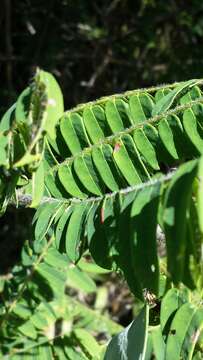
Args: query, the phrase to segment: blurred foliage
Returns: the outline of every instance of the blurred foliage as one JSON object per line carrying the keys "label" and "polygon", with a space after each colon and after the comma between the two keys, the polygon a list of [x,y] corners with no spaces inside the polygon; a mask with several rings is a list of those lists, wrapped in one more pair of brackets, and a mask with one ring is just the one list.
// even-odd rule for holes
{"label": "blurred foliage", "polygon": [[3,0],[0,18],[1,39],[0,44],[1,88],[1,112],[15,100],[17,94],[24,88],[28,78],[32,77],[33,71],[37,65],[53,73],[61,85],[65,98],[66,108],[107,94],[160,83],[185,80],[191,78],[202,77],[202,70],[203,4],[200,0],[180,1],[144,0],[140,1],[126,0],[98,1],[80,0],[51,0],[47,2],[38,0]]}

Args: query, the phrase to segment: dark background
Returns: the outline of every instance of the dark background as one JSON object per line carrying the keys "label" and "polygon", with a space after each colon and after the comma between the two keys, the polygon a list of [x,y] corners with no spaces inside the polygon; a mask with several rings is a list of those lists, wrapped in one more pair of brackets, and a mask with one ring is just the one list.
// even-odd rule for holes
{"label": "dark background", "polygon": [[104,95],[145,86],[188,79],[202,76],[203,62],[203,1],[199,0],[166,0],[144,0],[140,1],[132,0],[29,0],[1,0],[0,21],[0,108],[1,112],[14,102],[19,93],[31,79],[34,69],[38,66],[53,73],[61,85],[65,99],[66,109],[78,103],[97,98]]}

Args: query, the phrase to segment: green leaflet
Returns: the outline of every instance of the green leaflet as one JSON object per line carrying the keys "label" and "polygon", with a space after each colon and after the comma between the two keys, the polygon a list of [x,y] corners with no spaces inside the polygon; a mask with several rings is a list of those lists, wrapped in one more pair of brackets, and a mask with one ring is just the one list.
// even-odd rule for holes
{"label": "green leaflet", "polygon": [[143,93],[139,94],[130,96],[129,101],[131,117],[132,117],[133,123],[138,124],[146,120],[151,117],[154,104],[153,100],[152,99],[149,94]]}
{"label": "green leaflet", "polygon": [[112,155],[113,151],[110,145],[106,144],[104,144],[99,147],[93,148],[92,154],[92,158],[95,165],[101,177],[105,184],[111,191],[115,191],[119,189],[119,187],[116,181],[116,175],[118,176],[118,173],[116,174],[116,169],[114,164]]}
{"label": "green leaflet", "polygon": [[105,112],[102,106],[98,105],[93,105],[92,108],[93,113],[103,132],[105,137],[111,135],[111,132],[107,122],[106,121],[106,117]]}
{"label": "green leaflet", "polygon": [[32,202],[30,206],[31,207],[36,208],[39,204],[41,200],[44,193],[44,165],[43,161],[41,161],[36,171],[32,175]]}
{"label": "green leaflet", "polygon": [[58,174],[52,170],[53,167],[58,164],[58,163],[53,153],[47,140],[45,140],[45,146],[43,155],[44,155],[43,161],[44,165],[45,177],[45,187],[49,194],[50,195],[58,199],[67,196],[67,193],[58,178]]}
{"label": "green leaflet", "polygon": [[113,338],[108,345],[104,360],[144,360],[145,358],[146,347],[148,334],[149,310],[148,306],[144,306],[144,307],[141,311],[136,319],[125,329]]}
{"label": "green leaflet", "polygon": [[[65,350],[64,348],[65,354],[68,356],[67,359],[70,360],[68,359],[73,360],[89,360],[84,353],[83,351],[82,353],[80,347],[78,350],[78,347],[74,348],[74,344],[71,344],[71,343],[67,346],[65,346]],[[64,358],[64,352],[62,356],[60,359],[61,360],[65,359]],[[69,346],[72,345],[72,347]]]}
{"label": "green leaflet", "polygon": [[173,288],[169,290],[168,291],[164,297],[161,304],[160,321],[161,328],[164,333],[168,334],[171,322],[174,315],[178,308],[188,300],[187,296],[188,295],[175,288]]}
{"label": "green leaflet", "polygon": [[180,103],[181,105],[185,104],[194,100],[202,96],[201,93],[201,92],[198,86],[194,86],[193,88],[182,97],[181,96]]}
{"label": "green leaflet", "polygon": [[26,301],[22,300],[17,304],[16,305],[16,306],[13,311],[13,313],[19,317],[20,319],[24,319],[25,320],[29,319],[30,316],[32,312],[28,305]]}
{"label": "green leaflet", "polygon": [[172,322],[167,340],[166,349],[166,354],[165,360],[175,360],[184,359],[191,360],[193,354],[194,348],[199,336],[201,331],[203,328],[203,309],[187,303],[180,307],[175,316]]}
{"label": "green leaflet", "polygon": [[100,181],[97,174],[90,154],[85,154],[80,157],[75,158],[74,163],[74,169],[77,175],[81,182],[88,191],[96,195],[100,195],[102,194],[102,190],[100,186]]}
{"label": "green leaflet", "polygon": [[81,147],[80,142],[75,130],[71,119],[70,116],[69,116],[65,114],[61,119],[60,124],[60,129],[63,137],[70,150],[72,153],[73,154],[81,151]]}
{"label": "green leaflet", "polygon": [[37,339],[37,332],[33,324],[29,321],[28,321],[23,324],[24,325],[19,326],[18,331],[23,334],[23,335],[28,337],[32,339]]}
{"label": "green leaflet", "polygon": [[141,182],[141,179],[133,165],[125,146],[122,141],[122,138],[119,138],[115,145],[113,155],[116,163],[121,172],[129,184],[132,185]]}
{"label": "green leaflet", "polygon": [[123,143],[135,168],[139,175],[142,181],[145,181],[150,179],[150,175],[141,158],[139,153],[131,136],[127,134],[121,137]]}
{"label": "green leaflet", "polygon": [[81,328],[79,328],[74,330],[74,334],[77,340],[77,341],[85,351],[85,353],[89,355],[88,357],[93,359],[96,360],[100,360],[101,358],[100,356],[101,348],[98,344],[94,337],[86,330]]}
{"label": "green leaflet", "polygon": [[[64,195],[65,191],[64,192],[61,185],[57,179],[57,174],[50,171],[47,174],[45,171],[45,185],[46,189],[48,192],[50,196],[52,196],[57,199],[63,198],[65,194]],[[47,167],[44,160],[44,164],[46,170],[47,168]],[[49,166],[48,169],[50,169]]]}
{"label": "green leaflet", "polygon": [[15,114],[16,122],[19,123],[27,123],[27,125],[30,125],[32,121],[31,116],[29,119],[30,113],[29,115],[30,110],[30,106],[32,93],[31,87],[27,87],[20,95],[18,98],[16,105]]}
{"label": "green leaflet", "polygon": [[[64,271],[68,269],[69,263],[70,263],[68,258],[67,255],[59,253],[54,247],[50,247],[47,252],[45,260],[46,264],[47,264],[54,267],[59,270]],[[64,213],[64,208],[63,211]]]}
{"label": "green leaflet", "polygon": [[71,155],[71,153],[61,133],[61,132],[59,124],[58,122],[55,129],[56,133],[56,138],[54,139],[52,139],[47,133],[46,140],[49,143],[51,151],[53,152],[54,149],[55,154],[61,155],[64,158],[70,157]]}
{"label": "green leaflet", "polygon": [[192,143],[201,155],[202,152],[203,154],[203,140],[200,136],[198,132],[196,116],[195,115],[193,109],[188,109],[184,111],[183,118],[183,125],[186,133]]}
{"label": "green leaflet", "polygon": [[52,349],[51,351],[51,346],[48,344],[44,344],[40,346],[39,349],[39,359],[42,358],[40,359],[48,360],[52,360],[53,358]]}
{"label": "green leaflet", "polygon": [[86,107],[83,113],[84,124],[91,139],[92,143],[96,143],[98,142],[105,137],[105,127],[104,129],[106,119],[105,118],[105,114],[103,109],[99,106]]}
{"label": "green leaflet", "polygon": [[66,196],[67,198],[67,193],[61,183],[58,179],[58,175],[56,172],[52,172],[51,165],[44,159],[43,164],[44,162],[45,178],[45,188],[49,195],[57,199],[60,199]]}
{"label": "green leaflet", "polygon": [[83,199],[87,197],[87,195],[82,192],[79,187],[77,183],[77,181],[73,175],[73,165],[71,164],[69,165],[63,165],[59,167],[58,174],[60,181],[65,189],[71,196]]}
{"label": "green leaflet", "polygon": [[174,136],[172,131],[168,123],[166,118],[164,118],[159,122],[158,127],[159,135],[165,147],[171,156],[176,160],[179,158],[177,152],[174,141]]}
{"label": "green leaflet", "polygon": [[84,270],[83,275],[84,273],[85,272],[91,274],[106,274],[110,273],[110,271],[103,268],[99,266],[94,262],[93,261],[89,262],[89,260],[84,258],[81,258],[77,265],[83,272]]}
{"label": "green leaflet", "polygon": [[46,114],[46,118],[44,126],[44,128],[52,139],[56,138],[55,137],[55,126],[58,121],[62,115],[64,111],[63,97],[59,86],[57,82],[54,77],[50,73],[40,70],[39,73],[39,79],[45,86],[45,90],[47,94]]}
{"label": "green leaflet", "polygon": [[159,103],[157,102],[159,101],[164,97],[169,94],[172,90],[173,89],[166,88],[162,88],[164,89],[160,89],[156,92],[155,97],[155,103]]}
{"label": "green leaflet", "polygon": [[87,294],[92,293],[97,291],[97,288],[95,283],[89,275],[85,272],[80,270],[76,265],[74,268],[72,263],[69,267],[68,272],[68,276],[66,284],[70,287],[71,287],[80,291],[82,291]]}
{"label": "green leaflet", "polygon": [[[38,329],[42,330],[42,331],[46,329],[48,325],[53,324],[57,318],[53,308],[49,302],[40,303],[36,310],[32,316],[29,321],[31,321],[34,326]],[[46,274],[47,272],[49,278],[49,282],[53,284],[51,286],[56,285],[57,277],[54,276],[54,271],[52,275],[51,276],[49,272],[51,268],[44,263],[39,265],[41,266],[42,265],[46,265],[42,267],[42,277],[43,275],[46,279]],[[63,289],[57,287],[58,289],[56,290],[60,291]],[[65,277],[64,279],[63,283],[65,281]]]}
{"label": "green leaflet", "polygon": [[[10,141],[13,143],[12,146],[13,147],[12,149],[13,155],[12,162],[16,164],[24,155],[26,151],[26,144],[23,137],[21,133],[15,132],[13,135],[12,141],[11,138]],[[11,152],[8,149],[8,153],[7,157],[9,158],[9,152]],[[9,141],[9,137],[7,136],[8,141]],[[9,147],[7,148],[9,149]]]}
{"label": "green leaflet", "polygon": [[87,136],[83,121],[81,116],[77,113],[71,113],[73,114],[64,115],[60,121],[60,127],[61,133],[64,139],[72,154],[74,154],[80,152],[83,148],[88,146],[90,144]]}
{"label": "green leaflet", "polygon": [[143,126],[143,130],[145,135],[148,139],[152,145],[155,150],[157,151],[157,148],[159,144],[159,136],[158,132],[156,128],[150,124],[146,124]]}
{"label": "green leaflet", "polygon": [[191,196],[192,192],[192,185],[194,178],[196,174],[197,163],[196,161],[192,161],[182,165],[175,174],[166,192],[164,204],[163,215],[164,231],[165,231],[167,250],[167,271],[172,277],[175,284],[178,284],[182,279],[185,262],[186,238],[186,217],[188,209],[190,205]]}
{"label": "green leaflet", "polygon": [[140,128],[134,131],[133,136],[135,143],[139,151],[144,157],[147,163],[155,170],[159,170],[159,165],[157,159],[156,153],[154,148],[150,142],[145,134],[144,130]]}
{"label": "green leaflet", "polygon": [[79,204],[74,208],[69,221],[66,232],[66,240],[65,238],[66,246],[66,250],[67,254],[69,257],[73,262],[77,262],[81,256],[83,251],[84,243],[83,239],[84,227],[84,223],[88,209],[88,205],[86,204]]}
{"label": "green leaflet", "polygon": [[121,117],[124,128],[129,127],[133,124],[133,122],[130,113],[129,105],[126,98],[116,98],[115,100],[115,104],[118,111],[120,117]]}
{"label": "green leaflet", "polygon": [[46,281],[50,285],[52,292],[54,292],[56,296],[60,297],[64,290],[66,283],[66,273],[63,271],[58,270],[49,265],[45,263],[41,263],[36,269],[37,273],[39,273]]}
{"label": "green leaflet", "polygon": [[68,222],[69,219],[71,214],[72,214],[73,208],[72,206],[68,206],[64,211],[57,224],[55,234],[55,240],[56,248],[59,249],[63,249],[65,246],[65,244],[61,243],[64,241],[65,243],[65,239],[64,238],[63,240],[63,236],[65,236],[65,229],[67,228]]}
{"label": "green leaflet", "polygon": [[165,148],[161,140],[158,132],[156,128],[150,124],[146,124],[143,126],[143,130],[148,139],[156,152],[157,159],[159,164],[161,163],[159,162],[169,163],[170,165],[172,157],[171,156]]}
{"label": "green leaflet", "polygon": [[87,219],[87,227],[86,232],[88,243],[88,247],[90,244],[91,240],[94,235],[96,230],[95,223],[95,219],[97,216],[97,214],[96,213],[99,207],[99,203],[97,202],[95,203],[93,202],[88,214]]}
{"label": "green leaflet", "polygon": [[3,116],[0,121],[0,132],[8,131],[11,127],[14,120],[15,111],[16,107],[16,104],[13,104],[6,112]]}
{"label": "green leaflet", "polygon": [[158,184],[157,186],[147,187],[138,193],[133,203],[131,211],[131,219],[130,223],[131,233],[129,241],[129,245],[131,249],[131,258],[130,258],[133,270],[137,277],[140,281],[142,289],[146,288],[158,296],[159,288],[159,266],[157,254],[156,242],[157,215],[159,199],[160,185]]}
{"label": "green leaflet", "polygon": [[162,334],[160,326],[154,326],[149,330],[148,339],[146,355],[146,359],[144,360],[151,360],[155,355],[155,359],[160,360],[165,360],[165,343]]}
{"label": "green leaflet", "polygon": [[[167,116],[167,121],[173,133],[173,136],[174,142],[179,158],[180,159],[184,157],[189,156],[190,147],[187,140],[187,137],[183,130],[183,127],[179,118],[175,115],[169,115],[171,116]],[[184,149],[188,147],[189,148],[189,152],[187,149]]]}
{"label": "green leaflet", "polygon": [[129,110],[127,102],[121,99],[114,98],[114,99],[107,101],[105,107],[105,112],[107,121],[113,133],[115,133],[120,131],[124,129],[125,127],[129,127],[132,123],[129,118],[130,118]]}
{"label": "green leaflet", "polygon": [[8,137],[1,134],[0,135],[0,166],[4,165],[5,166],[7,165],[9,158],[8,160],[7,149],[8,141]]}
{"label": "green leaflet", "polygon": [[183,130],[183,127],[179,118],[175,115],[170,115],[165,118],[161,120],[160,121],[158,125],[159,135],[165,148],[173,159],[178,160],[176,159],[181,159],[191,157],[191,154],[194,153],[193,145],[191,148],[191,142],[189,141],[187,136]]}
{"label": "green leaflet", "polygon": [[200,82],[200,80],[190,80],[186,82],[185,82],[180,85],[176,87],[169,93],[158,101],[154,107],[152,112],[152,116],[155,116],[167,111],[180,96],[189,89],[193,86],[194,86]]}
{"label": "green leaflet", "polygon": [[134,185],[140,183],[142,179],[147,178],[148,174],[146,169],[141,159],[133,141],[130,135],[124,135],[119,138],[114,147],[114,149],[113,156],[118,167],[125,178],[130,185]]}
{"label": "green leaflet", "polygon": [[[110,101],[108,101],[106,102],[105,109],[106,118],[109,125],[113,133],[118,132],[124,129],[124,125],[117,106],[118,102],[118,100],[114,99]],[[120,102],[120,104],[121,106],[122,102],[124,107],[124,103],[121,99]]]}
{"label": "green leaflet", "polygon": [[40,241],[44,238],[48,231],[50,227],[62,205],[60,203],[56,202],[52,202],[46,204],[46,203],[39,207],[33,219],[33,225],[35,222],[35,237],[36,241]]}

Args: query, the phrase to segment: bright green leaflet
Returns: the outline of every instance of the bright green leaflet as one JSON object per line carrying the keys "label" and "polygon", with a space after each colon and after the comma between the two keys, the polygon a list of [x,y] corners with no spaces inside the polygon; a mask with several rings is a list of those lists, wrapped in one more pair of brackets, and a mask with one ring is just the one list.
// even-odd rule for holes
{"label": "bright green leaflet", "polygon": [[102,190],[100,186],[100,182],[92,161],[91,155],[89,154],[85,154],[84,156],[78,157],[74,160],[74,169],[78,177],[82,183],[89,192],[94,194],[96,195],[100,195],[102,194]]}
{"label": "bright green leaflet", "polygon": [[73,171],[72,167],[72,163],[71,165],[62,165],[59,167],[58,174],[60,180],[63,186],[69,194],[73,196],[78,198],[83,199],[87,197],[87,195],[82,192],[77,184],[76,180],[73,175],[72,171]]}
{"label": "bright green leaflet", "polygon": [[200,154],[203,153],[203,140],[200,136],[198,132],[197,126],[197,122],[196,117],[193,110],[191,109],[187,109],[189,110],[185,110],[183,116],[183,125],[187,135],[193,144],[197,149]]}
{"label": "bright green leaflet", "polygon": [[82,251],[83,239],[82,240],[83,224],[88,208],[87,209],[87,204],[79,204],[74,210],[70,218],[66,232],[66,250],[67,254],[72,261],[74,262],[78,261],[81,255],[82,255]]}
{"label": "bright green leaflet", "polygon": [[143,129],[138,129],[134,131],[133,136],[135,143],[137,147],[140,152],[144,157],[147,163],[155,170],[159,170],[159,166],[157,158],[156,153],[153,146],[152,145],[145,134]]}
{"label": "bright green leaflet", "polygon": [[115,191],[119,189],[115,178],[114,177],[110,167],[106,159],[107,156],[109,160],[112,156],[113,151],[110,145],[105,144],[93,149],[92,154],[92,158],[95,165],[101,177],[105,184],[111,191]]}
{"label": "bright green leaflet", "polygon": [[94,110],[93,112],[94,108],[92,107],[88,108],[86,108],[83,113],[84,124],[90,137],[92,142],[95,143],[104,138],[104,134],[103,130],[100,126],[100,124],[98,120],[95,115]]}

